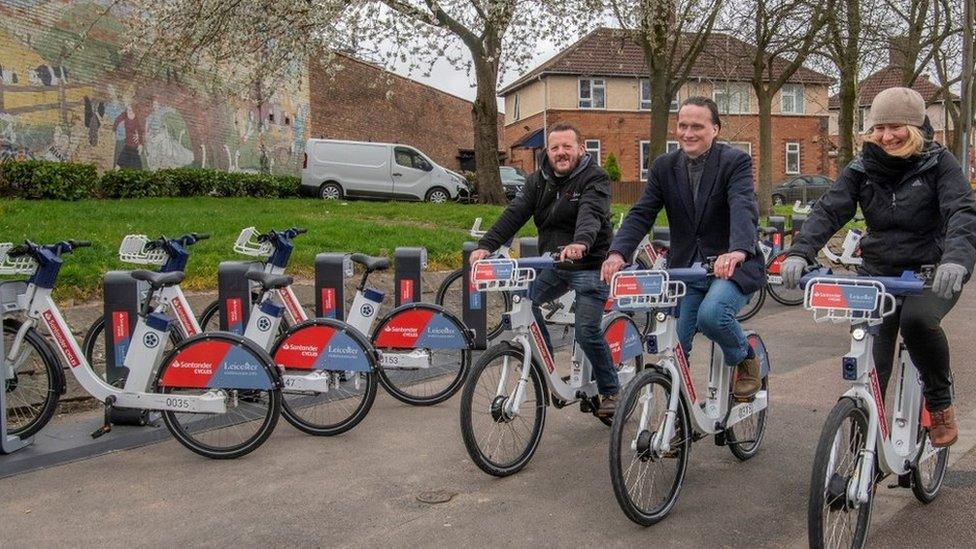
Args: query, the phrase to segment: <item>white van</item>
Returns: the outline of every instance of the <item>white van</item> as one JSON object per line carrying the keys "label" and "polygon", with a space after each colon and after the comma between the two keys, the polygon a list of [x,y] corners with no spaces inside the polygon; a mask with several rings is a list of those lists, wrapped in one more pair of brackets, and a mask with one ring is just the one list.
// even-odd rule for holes
{"label": "white van", "polygon": [[301,189],[303,193],[316,195],[324,199],[336,199],[344,197],[378,198],[443,202],[450,200],[466,200],[469,195],[467,184],[463,177],[436,164],[420,151],[408,145],[381,143],[317,139],[308,139],[302,170]]}

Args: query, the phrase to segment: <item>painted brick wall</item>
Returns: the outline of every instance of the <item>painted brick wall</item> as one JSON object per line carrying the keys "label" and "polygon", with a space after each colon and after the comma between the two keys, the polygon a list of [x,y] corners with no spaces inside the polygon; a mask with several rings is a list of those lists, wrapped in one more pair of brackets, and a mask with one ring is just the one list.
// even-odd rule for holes
{"label": "painted brick wall", "polygon": [[[313,63],[310,73],[311,105],[311,137],[363,141],[402,143],[417,148],[448,169],[460,170],[459,150],[474,150],[474,139],[471,102],[390,72],[374,65],[344,55],[336,58],[342,69],[330,76],[318,63]],[[503,116],[499,114],[499,124],[503,124]]]}
{"label": "painted brick wall", "polygon": [[[105,14],[106,2],[51,0],[0,0],[0,158],[32,158],[93,163],[104,171],[116,166],[149,169],[189,166],[213,167],[235,171],[258,171],[263,165],[275,172],[297,174],[306,133],[309,109],[307,80],[282,83],[264,103],[224,91],[213,92],[206,83],[179,69],[155,64],[150,56],[137,68],[132,56],[122,53],[121,46],[127,42],[126,30],[119,17],[126,7],[121,3]],[[91,27],[86,40],[79,39]]]}

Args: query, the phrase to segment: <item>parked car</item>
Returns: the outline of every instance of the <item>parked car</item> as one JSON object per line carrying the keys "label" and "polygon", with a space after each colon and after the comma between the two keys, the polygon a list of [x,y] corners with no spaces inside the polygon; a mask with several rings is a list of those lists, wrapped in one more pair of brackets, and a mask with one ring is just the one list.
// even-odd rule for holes
{"label": "parked car", "polygon": [[803,204],[808,204],[816,201],[833,183],[833,179],[820,175],[793,175],[773,186],[771,194],[771,200],[774,205],[791,204],[799,201]]}
{"label": "parked car", "polygon": [[422,152],[411,146],[396,144],[316,139],[309,139],[306,144],[301,179],[301,192],[327,199],[336,199],[348,197],[419,200],[438,203],[453,200],[465,200],[469,195],[468,185],[463,177],[438,165]]}
{"label": "parked car", "polygon": [[525,173],[519,168],[508,166],[500,166],[500,172],[501,180],[505,191],[506,197],[510,200],[514,198],[523,189],[526,179]]}

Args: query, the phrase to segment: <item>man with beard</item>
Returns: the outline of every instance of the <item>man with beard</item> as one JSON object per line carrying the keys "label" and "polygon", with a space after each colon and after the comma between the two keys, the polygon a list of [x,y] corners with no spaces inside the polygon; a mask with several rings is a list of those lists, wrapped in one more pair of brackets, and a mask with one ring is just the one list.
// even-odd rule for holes
{"label": "man with beard", "polygon": [[548,348],[552,353],[552,345],[545,321],[538,304],[556,299],[570,290],[576,291],[575,326],[576,340],[593,367],[601,399],[597,415],[601,417],[611,417],[615,411],[619,382],[608,347],[602,336],[600,325],[610,288],[600,280],[600,267],[609,247],[612,236],[609,180],[607,174],[583,148],[579,130],[569,123],[558,123],[548,128],[546,152],[541,167],[527,178],[523,191],[514,198],[498,220],[479,242],[479,248],[471,253],[471,262],[483,259],[515,235],[531,217],[538,229],[540,252],[553,252],[562,247],[558,259],[573,263],[539,272],[530,290],[534,314]]}

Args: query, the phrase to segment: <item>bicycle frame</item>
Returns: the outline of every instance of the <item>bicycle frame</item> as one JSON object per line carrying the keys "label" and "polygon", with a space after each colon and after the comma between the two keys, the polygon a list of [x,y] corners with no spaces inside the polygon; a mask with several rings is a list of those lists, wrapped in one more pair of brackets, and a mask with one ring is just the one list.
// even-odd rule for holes
{"label": "bicycle frame", "polygon": [[8,363],[12,364],[13,358],[17,356],[27,332],[41,323],[47,328],[61,356],[81,386],[95,398],[104,402],[114,397],[114,406],[129,408],[205,413],[226,413],[226,396],[222,390],[212,390],[197,396],[177,396],[149,391],[165,350],[164,344],[173,319],[164,314],[166,308],[160,304],[147,318],[139,317],[130,339],[133,343],[125,357],[124,365],[129,371],[124,387],[120,389],[105,382],[91,368],[58,308],[51,297],[51,289],[40,287],[32,283],[28,285],[26,296],[28,304],[26,319],[15,336],[8,354]]}
{"label": "bicycle frame", "polygon": [[[760,390],[752,401],[732,404],[730,391],[732,368],[724,364],[724,356],[719,347],[713,343],[707,388],[704,398],[700,398],[691,376],[688,361],[678,339],[676,310],[679,298],[685,294],[685,283],[680,280],[668,280],[668,271],[636,271],[630,274],[649,273],[660,276],[666,281],[658,302],[650,305],[658,309],[655,327],[646,337],[647,353],[657,356],[656,367],[670,378],[672,385],[667,411],[662,428],[653,430],[657,433],[651,443],[651,448],[660,455],[669,452],[674,435],[678,409],[683,404],[688,411],[693,432],[702,436],[721,432],[768,407],[768,396],[766,390]],[[645,394],[640,397],[642,409],[637,432],[647,431],[653,395]],[[636,438],[631,444],[634,449],[637,444]]]}

